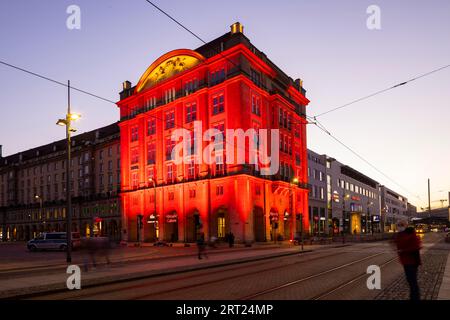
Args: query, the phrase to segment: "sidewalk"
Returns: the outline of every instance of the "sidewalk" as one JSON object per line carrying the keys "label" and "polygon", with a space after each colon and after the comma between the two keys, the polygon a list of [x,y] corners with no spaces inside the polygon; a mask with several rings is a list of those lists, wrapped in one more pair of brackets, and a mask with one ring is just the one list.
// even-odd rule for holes
{"label": "sidewalk", "polygon": [[[170,247],[154,247],[147,244],[139,247],[130,244],[126,246],[119,245],[110,251],[110,259],[112,263],[123,262],[135,262],[144,261],[150,259],[163,259],[197,255],[197,248],[195,244],[192,244],[188,247],[178,243]],[[37,252],[31,253],[27,252],[33,260],[13,259],[0,263],[0,276],[11,272],[16,273],[16,272],[37,270],[44,269],[57,269],[62,267],[66,268],[65,257],[65,252],[55,251]],[[247,247],[242,244],[235,244],[233,248],[229,248],[228,245],[221,244],[215,249],[210,250],[212,254],[223,252],[245,250],[261,250],[273,248],[289,247],[293,244],[283,243],[262,243],[260,244],[255,244],[251,247]],[[83,254],[78,250],[72,252],[72,260],[74,264],[79,264],[83,262]],[[44,255],[50,254],[52,258],[58,257],[55,259],[46,259],[46,256],[42,256],[41,260],[39,255]]]}
{"label": "sidewalk", "polygon": [[438,300],[450,300],[450,252],[447,258],[447,261],[443,277],[438,296]]}
{"label": "sidewalk", "polygon": [[[95,270],[89,270],[89,272],[81,271],[81,287],[87,287],[115,283],[122,281],[137,280],[143,278],[177,273],[214,267],[261,260],[275,257],[279,257],[296,254],[300,254],[300,246],[279,246],[275,248],[263,248],[266,250],[247,248],[238,248],[216,251],[208,250],[209,259],[198,260],[196,254],[174,256],[163,258],[141,260],[135,263],[128,263],[121,261],[99,267]],[[34,294],[59,292],[67,290],[66,281],[69,275],[63,267],[59,272],[55,272],[43,274],[35,274],[25,273],[19,277],[11,277],[4,279],[0,279],[0,299],[15,298],[24,298]],[[317,245],[305,246],[303,252],[310,252],[312,249],[336,247],[336,243],[332,245]]]}

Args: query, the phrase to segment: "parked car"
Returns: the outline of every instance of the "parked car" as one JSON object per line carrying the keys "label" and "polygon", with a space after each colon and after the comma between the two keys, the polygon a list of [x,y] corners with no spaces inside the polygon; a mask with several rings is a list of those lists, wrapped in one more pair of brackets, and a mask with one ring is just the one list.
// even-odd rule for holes
{"label": "parked car", "polygon": [[[37,237],[27,242],[27,246],[28,250],[32,251],[43,250],[63,250],[63,251],[67,250],[67,241],[66,232],[44,232]],[[77,232],[72,232],[72,248],[75,249],[80,247],[81,243],[80,234]]]}

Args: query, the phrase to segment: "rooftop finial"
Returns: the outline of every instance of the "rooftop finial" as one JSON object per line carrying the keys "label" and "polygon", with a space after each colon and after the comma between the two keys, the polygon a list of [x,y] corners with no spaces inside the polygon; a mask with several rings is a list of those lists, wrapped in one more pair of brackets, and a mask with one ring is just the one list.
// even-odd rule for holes
{"label": "rooftop finial", "polygon": [[231,32],[232,34],[239,33],[243,33],[244,26],[239,22],[235,22],[235,23],[231,25]]}

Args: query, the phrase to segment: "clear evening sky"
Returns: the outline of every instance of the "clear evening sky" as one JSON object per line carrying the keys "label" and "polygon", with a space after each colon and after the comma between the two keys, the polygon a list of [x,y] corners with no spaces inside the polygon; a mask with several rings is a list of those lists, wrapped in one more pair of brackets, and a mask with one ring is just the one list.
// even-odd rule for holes
{"label": "clear evening sky", "polygon": [[[317,114],[450,63],[450,0],[418,1],[318,1],[282,0],[274,1],[238,0],[216,1],[154,0],[159,5],[207,41],[226,33],[233,22],[240,21],[245,27],[244,32],[257,47],[293,78],[302,77],[310,101],[309,115]],[[162,54],[176,48],[195,48],[203,44],[143,0],[95,0],[27,0],[0,0],[0,59],[65,82],[69,78],[73,85],[117,102],[122,81],[129,80],[134,84],[149,65]],[[334,157],[406,196],[420,208],[426,206],[427,178],[431,178],[433,202],[446,197],[450,189],[450,68],[338,111],[318,118],[331,132],[393,179],[421,198],[420,200],[388,180],[311,124],[308,129],[308,148]],[[55,125],[56,120],[65,114],[67,89],[0,65],[0,140],[4,156],[64,138],[64,129]],[[73,109],[83,114],[83,120],[76,124],[80,133],[118,121],[118,109],[113,105],[73,91]],[[73,3],[81,8],[81,30],[66,29],[67,7]],[[367,7],[373,4],[381,8],[381,30],[370,30],[366,27]]]}

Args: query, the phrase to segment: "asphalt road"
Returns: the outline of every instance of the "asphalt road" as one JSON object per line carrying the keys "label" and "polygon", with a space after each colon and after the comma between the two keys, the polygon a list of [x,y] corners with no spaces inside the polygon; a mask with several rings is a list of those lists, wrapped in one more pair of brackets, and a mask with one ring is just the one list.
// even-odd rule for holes
{"label": "asphalt road", "polygon": [[[142,300],[174,299],[178,300],[200,300],[207,299],[245,300],[286,299],[290,300],[305,299],[319,300],[326,299],[340,300],[397,298],[402,299],[408,296],[408,287],[402,284],[403,270],[397,259],[396,252],[388,242],[374,242],[314,251],[312,252],[260,261],[183,273],[173,275],[143,279],[55,294],[39,296],[32,299],[119,299]],[[431,273],[423,268],[433,268],[440,270],[436,265],[441,262],[430,252],[437,252],[443,257],[447,257],[449,246],[442,242],[443,234],[427,233],[423,239],[424,247],[422,254],[425,263],[421,271],[425,276]],[[381,289],[368,290],[366,282],[369,276],[367,269],[371,264],[381,267]],[[430,289],[425,287],[428,298],[433,299],[433,292],[439,289],[440,279],[435,275],[432,279],[428,277],[428,281],[435,281],[429,285],[434,291],[429,295]]]}

